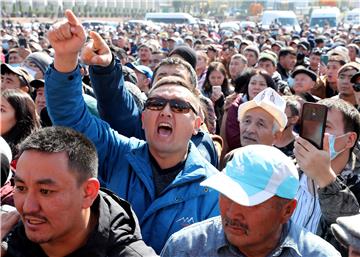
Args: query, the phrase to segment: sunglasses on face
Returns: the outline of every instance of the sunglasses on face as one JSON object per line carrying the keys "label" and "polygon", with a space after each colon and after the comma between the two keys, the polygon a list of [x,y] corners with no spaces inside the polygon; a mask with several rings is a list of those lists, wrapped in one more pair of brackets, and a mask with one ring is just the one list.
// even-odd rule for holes
{"label": "sunglasses on face", "polygon": [[153,110],[158,111],[163,110],[168,103],[170,104],[170,107],[173,113],[189,113],[191,109],[196,115],[198,114],[194,107],[188,102],[178,99],[166,99],[158,97],[154,97],[152,98],[148,98],[145,103],[144,106],[145,109]]}
{"label": "sunglasses on face", "polygon": [[356,92],[360,92],[360,83],[357,83],[353,84],[353,90]]}

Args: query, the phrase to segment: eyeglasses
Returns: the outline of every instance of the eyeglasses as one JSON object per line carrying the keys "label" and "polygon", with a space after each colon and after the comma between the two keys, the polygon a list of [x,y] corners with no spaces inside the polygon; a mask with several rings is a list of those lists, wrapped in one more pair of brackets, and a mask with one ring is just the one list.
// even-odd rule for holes
{"label": "eyeglasses", "polygon": [[146,109],[159,111],[164,109],[169,102],[171,110],[175,113],[189,113],[190,109],[191,110],[197,115],[198,114],[194,107],[188,102],[178,99],[166,99],[158,97],[154,97],[152,98],[148,98],[145,103],[144,106]]}
{"label": "eyeglasses", "polygon": [[356,92],[360,92],[360,83],[357,83],[353,84],[353,90]]}

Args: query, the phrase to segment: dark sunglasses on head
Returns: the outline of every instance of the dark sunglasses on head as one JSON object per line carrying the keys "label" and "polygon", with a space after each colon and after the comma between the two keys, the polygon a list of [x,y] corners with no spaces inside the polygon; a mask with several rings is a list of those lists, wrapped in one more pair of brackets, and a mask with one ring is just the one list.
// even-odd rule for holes
{"label": "dark sunglasses on head", "polygon": [[171,110],[175,113],[188,113],[191,109],[196,115],[198,114],[194,107],[188,102],[178,99],[166,99],[158,97],[154,97],[152,98],[148,98],[145,103],[144,106],[146,109],[159,111],[164,109],[169,102]]}
{"label": "dark sunglasses on head", "polygon": [[357,83],[353,84],[353,90],[356,92],[360,92],[360,83]]}

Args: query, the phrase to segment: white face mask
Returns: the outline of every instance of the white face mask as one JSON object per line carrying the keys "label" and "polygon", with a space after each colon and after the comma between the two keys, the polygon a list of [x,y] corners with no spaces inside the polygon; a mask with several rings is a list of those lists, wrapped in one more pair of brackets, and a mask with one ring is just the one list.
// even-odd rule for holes
{"label": "white face mask", "polygon": [[335,143],[336,139],[340,138],[346,135],[346,134],[338,136],[330,134],[328,134],[328,139],[330,155],[330,159],[333,160],[340,154],[346,150],[346,148],[341,149],[343,150],[337,151],[335,149]]}
{"label": "white face mask", "polygon": [[38,71],[36,71],[32,69],[27,66],[22,66],[22,68],[26,70],[34,79],[35,77],[35,76],[37,72]]}

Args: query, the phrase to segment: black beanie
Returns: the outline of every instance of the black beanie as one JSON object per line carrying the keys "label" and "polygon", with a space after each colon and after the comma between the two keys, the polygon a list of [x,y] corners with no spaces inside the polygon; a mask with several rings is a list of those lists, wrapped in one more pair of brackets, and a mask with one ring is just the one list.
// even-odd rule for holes
{"label": "black beanie", "polygon": [[182,45],[177,47],[170,52],[169,57],[173,56],[174,55],[178,55],[183,59],[189,63],[195,70],[197,61],[196,52],[191,48],[185,45]]}

